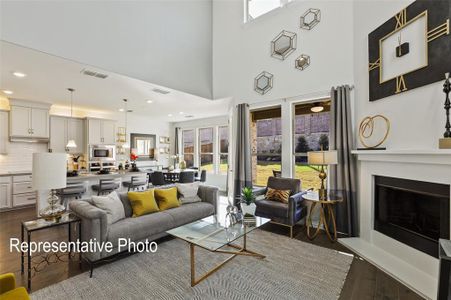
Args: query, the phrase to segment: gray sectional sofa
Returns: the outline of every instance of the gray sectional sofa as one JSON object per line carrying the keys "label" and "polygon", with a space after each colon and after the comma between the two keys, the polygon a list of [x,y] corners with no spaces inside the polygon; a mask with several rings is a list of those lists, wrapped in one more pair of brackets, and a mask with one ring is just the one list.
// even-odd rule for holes
{"label": "gray sectional sofa", "polygon": [[198,195],[202,201],[194,203],[184,204],[179,207],[149,214],[138,217],[132,217],[132,209],[127,197],[127,192],[119,193],[120,198],[124,206],[125,218],[117,222],[110,225],[107,224],[107,215],[105,211],[98,208],[89,201],[74,201],[70,202],[70,208],[75,214],[81,218],[82,230],[81,235],[83,241],[88,241],[95,238],[97,242],[112,242],[114,249],[112,252],[93,252],[82,254],[84,259],[90,263],[91,267],[91,277],[93,267],[95,263],[118,253],[117,248],[118,238],[129,238],[135,242],[141,241],[147,239],[151,241],[167,235],[166,231],[173,228],[216,214],[217,203],[218,199],[218,187],[199,185]]}

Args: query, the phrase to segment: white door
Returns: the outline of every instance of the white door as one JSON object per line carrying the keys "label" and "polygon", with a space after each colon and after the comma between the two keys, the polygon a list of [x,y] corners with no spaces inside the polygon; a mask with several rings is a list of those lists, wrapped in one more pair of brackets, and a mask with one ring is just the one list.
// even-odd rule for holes
{"label": "white door", "polygon": [[53,117],[52,115],[50,122],[50,145],[49,149],[50,149],[55,153],[62,153],[66,152],[67,136],[67,122],[66,118],[60,117]]}
{"label": "white door", "polygon": [[102,135],[103,141],[102,139],[103,144],[110,144],[112,145],[116,143],[115,130],[115,122],[113,121],[102,121]]}
{"label": "white door", "polygon": [[10,135],[16,137],[31,137],[31,126],[30,122],[31,114],[31,108],[18,106],[11,106],[10,115]]}
{"label": "white door", "polygon": [[101,127],[101,120],[93,119],[89,119],[88,122],[88,143],[91,144],[102,144]]}
{"label": "white door", "polygon": [[11,206],[11,184],[7,183],[0,183],[0,209],[3,208],[10,208]]}
{"label": "white door", "polygon": [[8,152],[8,113],[4,111],[0,111],[0,154],[7,154]]}
{"label": "white door", "polygon": [[49,111],[46,109],[32,108],[31,111],[31,122],[32,136],[38,138],[48,138],[49,136]]}
{"label": "white door", "polygon": [[84,121],[80,119],[69,119],[71,118],[67,119],[68,133],[68,138],[66,139],[73,139],[78,147],[71,149],[69,149],[69,152],[73,154],[79,154],[84,153],[85,149],[84,127]]}

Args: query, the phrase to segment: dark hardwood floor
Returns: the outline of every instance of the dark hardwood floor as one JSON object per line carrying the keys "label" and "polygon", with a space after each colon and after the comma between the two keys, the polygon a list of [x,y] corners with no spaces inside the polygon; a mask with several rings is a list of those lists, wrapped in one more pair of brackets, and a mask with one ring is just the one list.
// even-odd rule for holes
{"label": "dark hardwood floor", "polygon": [[[388,299],[411,300],[422,299],[421,297],[388,275],[364,260],[355,255],[342,291],[340,298],[344,300]],[[17,285],[26,286],[26,276],[21,275],[20,268],[20,254],[18,253],[9,251],[9,239],[13,237],[20,238],[20,222],[23,220],[30,220],[35,218],[35,208],[27,208],[25,209],[0,213],[0,273],[12,272],[16,274]],[[32,280],[32,292],[81,273],[88,270],[88,266],[84,264],[82,270],[79,269],[78,261],[76,260],[65,262],[60,262],[50,265],[41,272],[36,274]],[[332,243],[323,235],[319,235],[315,240],[311,241],[307,238],[304,227],[298,225],[295,229],[295,238],[304,242],[349,253],[353,253],[338,243]],[[51,229],[32,233],[32,240],[41,241],[47,241],[63,240],[67,239],[67,232],[66,227],[56,227]],[[288,235],[288,228],[272,224],[267,224],[262,228],[278,234]]]}

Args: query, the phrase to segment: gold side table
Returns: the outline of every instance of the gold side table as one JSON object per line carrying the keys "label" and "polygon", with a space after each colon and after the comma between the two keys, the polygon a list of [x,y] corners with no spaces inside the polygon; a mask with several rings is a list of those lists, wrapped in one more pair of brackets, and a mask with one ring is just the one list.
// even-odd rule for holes
{"label": "gold side table", "polygon": [[[311,205],[308,217],[306,222],[307,232],[307,236],[311,241],[317,236],[320,231],[322,224],[330,241],[335,242],[337,239],[336,221],[333,206],[338,203],[343,201],[343,199],[332,195],[328,195],[326,200],[319,200],[318,193],[311,192],[305,194],[302,196],[304,200],[311,202]],[[313,227],[312,220],[312,213],[318,204],[320,208],[320,219],[318,224],[316,228]],[[310,227],[315,230],[312,235],[310,231]],[[332,226],[332,232],[328,229],[331,224]]]}

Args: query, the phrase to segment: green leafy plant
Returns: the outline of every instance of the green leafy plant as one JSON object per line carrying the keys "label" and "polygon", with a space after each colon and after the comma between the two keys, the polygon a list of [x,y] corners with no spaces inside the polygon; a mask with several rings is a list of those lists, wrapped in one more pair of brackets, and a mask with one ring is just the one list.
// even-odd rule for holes
{"label": "green leafy plant", "polygon": [[242,201],[248,205],[255,202],[255,196],[253,192],[253,189],[249,187],[244,187],[242,190]]}

